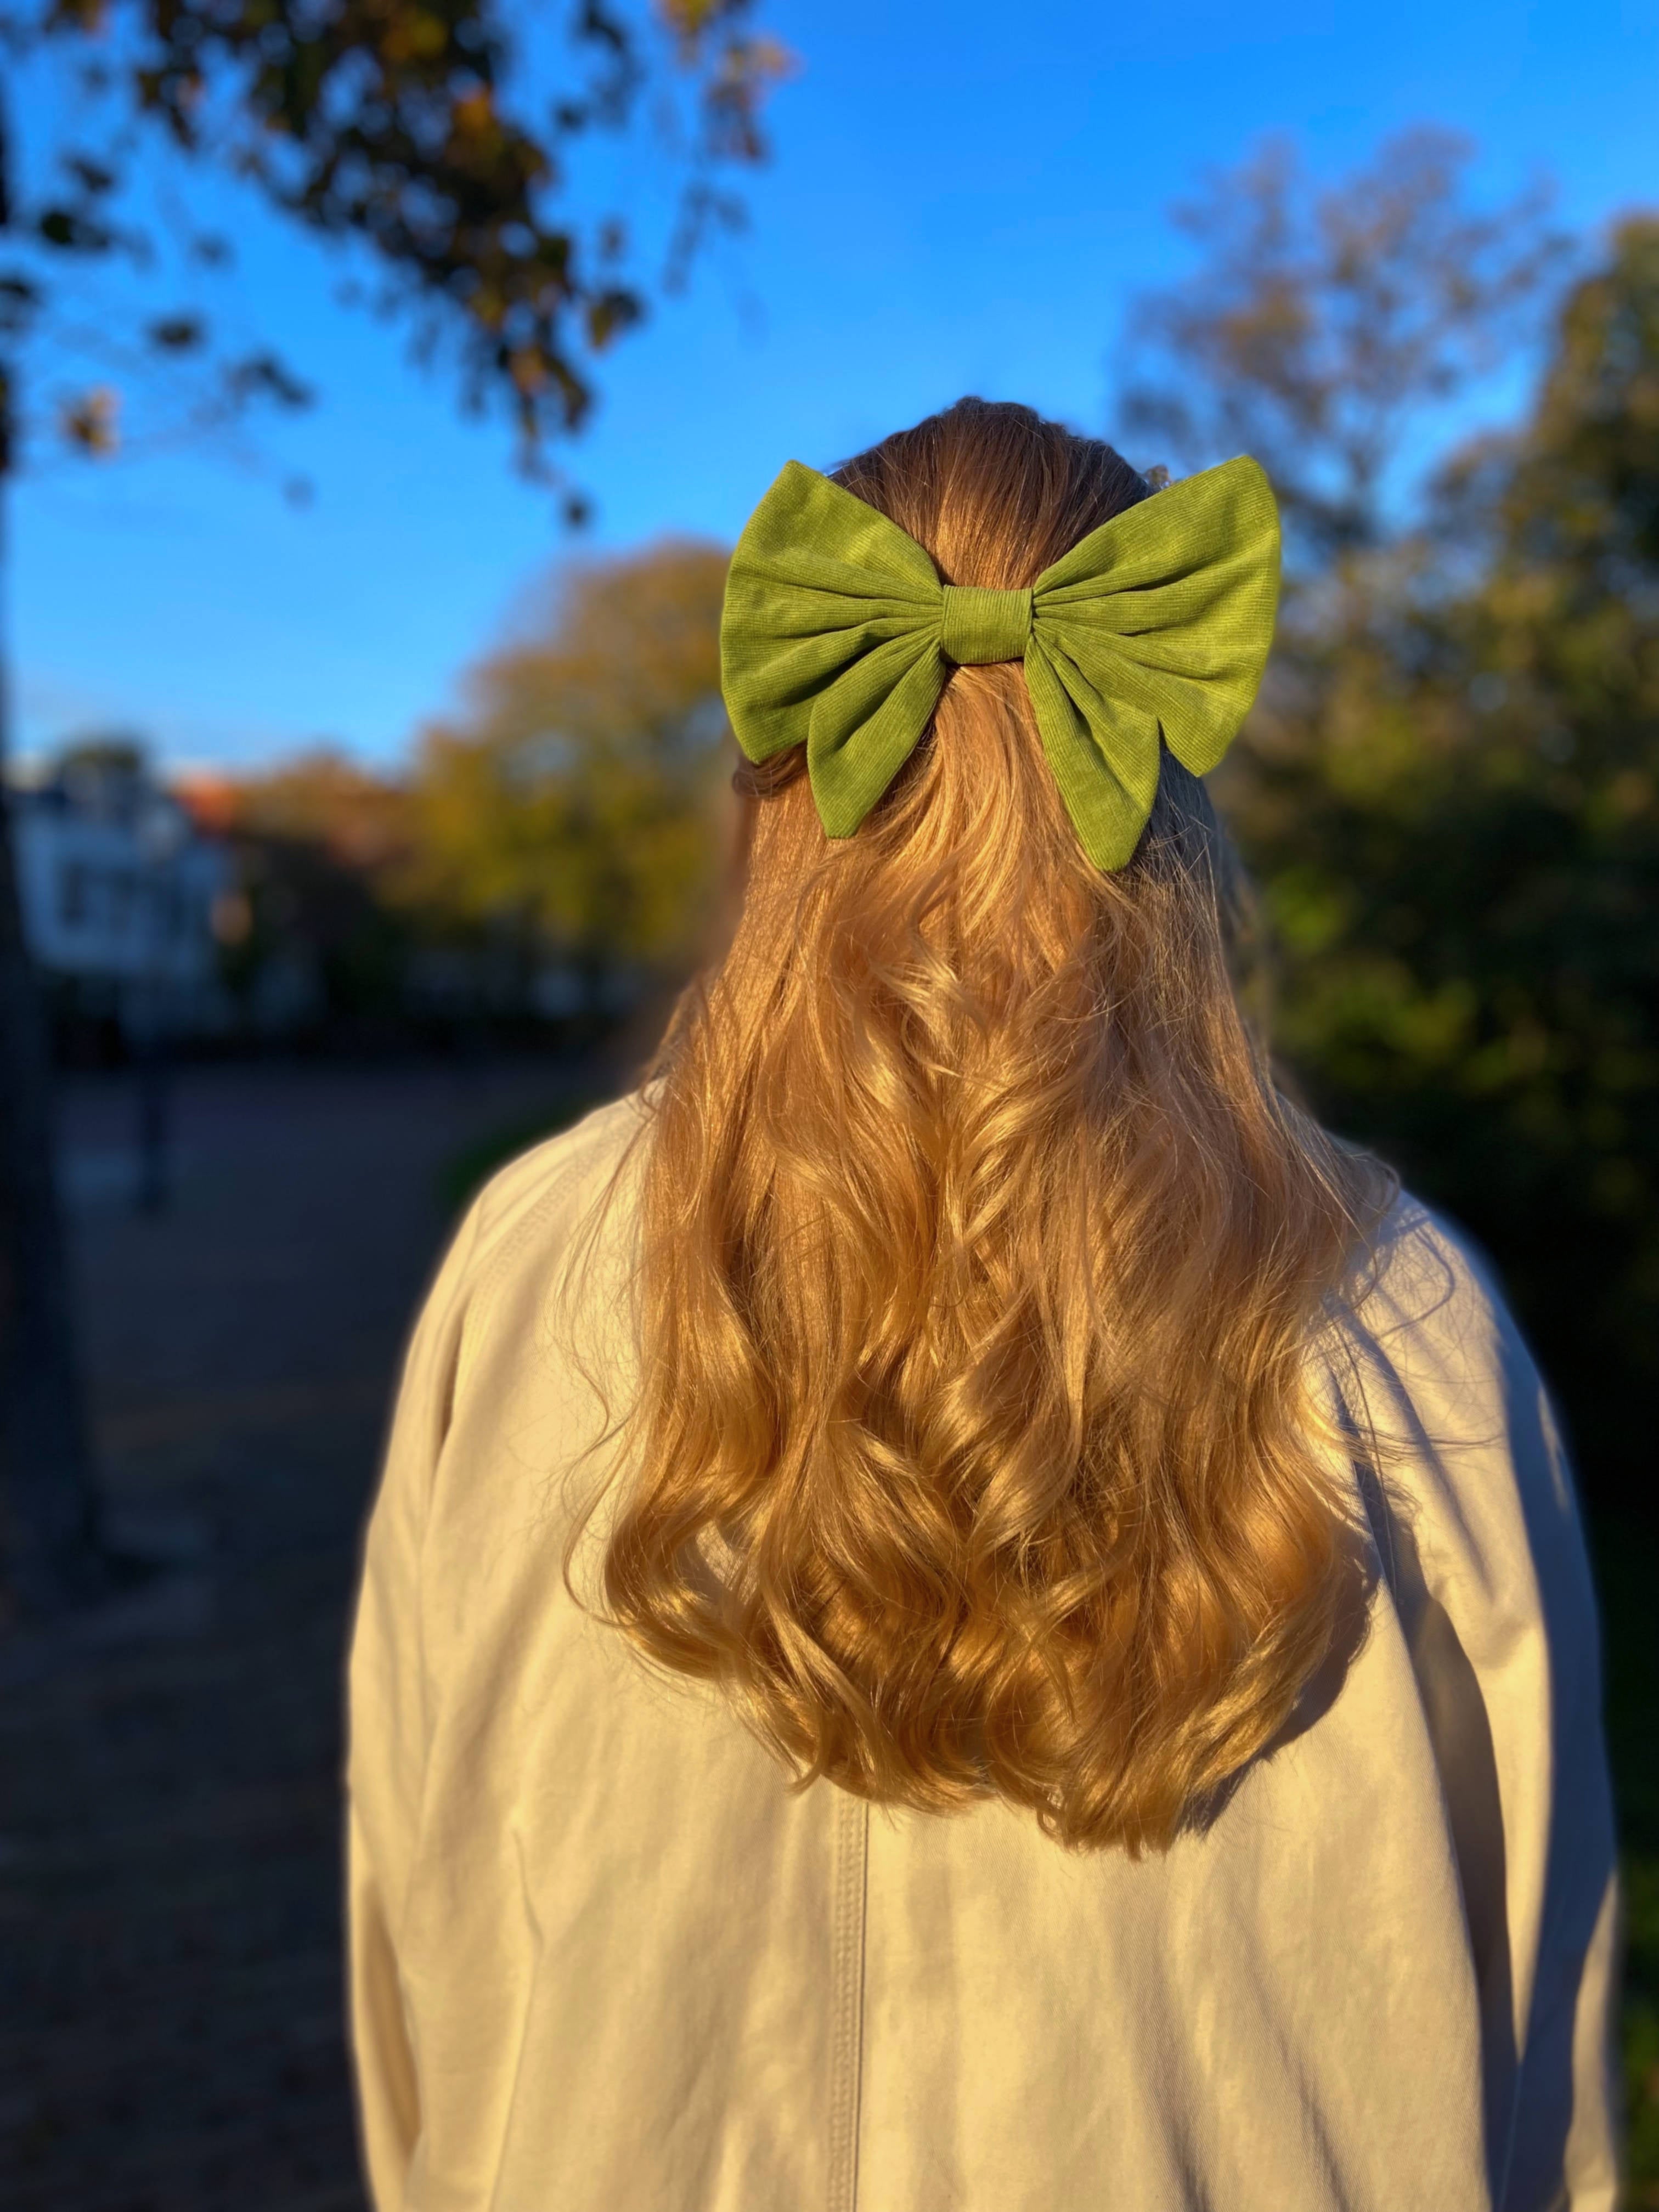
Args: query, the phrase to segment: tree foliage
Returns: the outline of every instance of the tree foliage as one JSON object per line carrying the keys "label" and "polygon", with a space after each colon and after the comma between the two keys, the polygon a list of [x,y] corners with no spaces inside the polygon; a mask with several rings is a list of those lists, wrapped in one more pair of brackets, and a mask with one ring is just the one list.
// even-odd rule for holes
{"label": "tree foliage", "polygon": [[327,1041],[398,1032],[404,1025],[410,945],[407,924],[385,897],[384,883],[408,848],[408,798],[402,784],[330,750],[320,748],[235,781],[199,778],[183,793],[201,825],[225,841],[234,857],[236,889],[218,920],[222,976],[243,1022],[252,1029],[275,1024],[267,993],[272,974],[303,991],[306,1003],[289,1005],[286,1025]]}
{"label": "tree foliage", "polygon": [[[132,187],[155,143],[243,179],[280,214],[322,235],[367,249],[382,306],[407,313],[423,349],[452,348],[471,403],[506,404],[526,459],[541,464],[551,442],[580,426],[592,400],[592,358],[643,313],[649,280],[630,264],[626,228],[609,210],[584,214],[570,197],[571,166],[579,141],[633,123],[647,91],[673,108],[683,188],[667,274],[682,269],[704,229],[738,213],[722,173],[762,155],[761,103],[787,58],[750,26],[750,0],[585,0],[571,11],[567,82],[537,104],[498,0],[16,0],[0,9],[0,51],[39,70],[58,64],[70,81],[64,130],[22,175],[10,144],[0,143],[9,191],[0,218],[10,258],[0,270],[0,344],[10,355],[49,322],[64,262],[159,265],[155,230],[136,216]],[[125,375],[59,402],[54,428],[90,456],[114,450],[121,394],[143,367],[195,371],[195,430],[258,401],[301,405],[307,391],[276,353],[263,346],[216,354],[209,320],[193,304],[147,312],[120,336],[102,326],[81,338]],[[198,266],[229,258],[228,240],[185,225],[184,260]]]}
{"label": "tree foliage", "polygon": [[1537,406],[1518,433],[1461,458],[1449,475],[1455,528],[1427,529],[1347,593],[1326,628],[1291,632],[1286,658],[1230,785],[1234,816],[1279,950],[1279,1042],[1338,1122],[1392,1155],[1426,1194],[1451,1206],[1498,1255],[1569,1407],[1593,1495],[1607,1504],[1635,1501],[1635,1454],[1650,1414],[1652,1345],[1659,1330],[1659,558],[1656,558],[1656,396],[1659,394],[1659,224],[1643,220],[1621,229],[1607,263],[1568,296]]}
{"label": "tree foliage", "polygon": [[718,627],[727,556],[716,547],[670,541],[637,556],[573,567],[558,578],[526,633],[480,664],[470,678],[465,713],[425,732],[411,789],[410,858],[399,878],[400,895],[449,930],[514,937],[598,970],[619,962],[671,969],[687,957],[715,888],[724,843],[725,718],[719,690]]}
{"label": "tree foliage", "polygon": [[1454,133],[1419,126],[1382,145],[1371,165],[1322,190],[1310,180],[1291,141],[1271,140],[1238,171],[1212,175],[1202,194],[1173,211],[1176,226],[1200,251],[1189,281],[1136,302],[1121,407],[1127,428],[1185,463],[1249,451],[1269,471],[1304,560],[1375,547],[1389,537],[1392,469],[1428,410],[1451,403],[1525,331],[1542,283],[1559,264],[1565,243],[1547,222],[1547,193],[1537,187],[1493,210],[1476,205],[1467,187],[1470,147]]}

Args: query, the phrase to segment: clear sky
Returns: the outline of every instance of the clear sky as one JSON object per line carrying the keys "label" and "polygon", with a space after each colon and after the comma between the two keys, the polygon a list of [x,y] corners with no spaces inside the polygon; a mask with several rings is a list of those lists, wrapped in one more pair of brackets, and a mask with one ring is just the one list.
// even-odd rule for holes
{"label": "clear sky", "polygon": [[[1479,189],[1499,197],[1547,168],[1569,222],[1590,233],[1624,208],[1659,203],[1659,0],[1162,0],[1158,9],[981,0],[761,0],[761,19],[797,52],[802,67],[772,105],[773,161],[748,180],[751,225],[608,358],[601,410],[567,463],[598,503],[587,544],[615,549],[670,531],[730,538],[784,458],[824,465],[968,390],[1022,400],[1111,434],[1109,359],[1128,298],[1184,266],[1165,212],[1209,165],[1233,165],[1270,131],[1294,133],[1317,173],[1336,174],[1367,158],[1388,132],[1425,120],[1465,131],[1480,145]],[[445,377],[410,366],[403,334],[336,301],[338,270],[318,248],[222,200],[240,240],[236,319],[273,339],[320,392],[317,407],[264,440],[269,471],[186,455],[57,471],[24,485],[15,503],[10,586],[19,743],[34,750],[92,726],[137,729],[172,762],[246,765],[324,739],[390,763],[426,718],[445,711],[466,662],[491,642],[537,574],[572,550],[545,495],[516,478],[501,426],[463,420]],[[315,498],[295,508],[276,488],[288,468],[312,479]],[[655,186],[631,181],[629,204],[648,225]]]}

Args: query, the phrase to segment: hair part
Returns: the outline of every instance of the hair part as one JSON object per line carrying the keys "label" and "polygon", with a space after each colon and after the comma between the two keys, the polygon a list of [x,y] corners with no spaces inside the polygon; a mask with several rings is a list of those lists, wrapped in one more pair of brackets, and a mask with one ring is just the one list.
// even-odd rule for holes
{"label": "hair part", "polygon": [[[1280,1098],[1238,1011],[1225,955],[1222,841],[1200,786],[1166,754],[1152,820],[1130,866],[1103,875],[1085,856],[1046,764],[1021,673],[1012,665],[955,671],[926,738],[855,837],[827,841],[805,781],[785,765],[747,780],[753,799],[746,894],[730,950],[684,996],[660,1051],[644,1141],[638,1279],[641,1386],[629,1427],[635,1476],[617,1502],[603,1565],[607,1612],[651,1660],[714,1683],[802,1784],[821,1775],[865,1797],[940,1813],[1000,1795],[1072,1845],[1163,1845],[1285,1727],[1351,1606],[1358,1568],[1306,1387],[1310,1338],[1345,1291],[1382,1200],[1380,1176]],[[968,399],[846,464],[837,478],[925,545],[945,580],[1017,588],[1149,487],[1113,449],[1014,408]]]}

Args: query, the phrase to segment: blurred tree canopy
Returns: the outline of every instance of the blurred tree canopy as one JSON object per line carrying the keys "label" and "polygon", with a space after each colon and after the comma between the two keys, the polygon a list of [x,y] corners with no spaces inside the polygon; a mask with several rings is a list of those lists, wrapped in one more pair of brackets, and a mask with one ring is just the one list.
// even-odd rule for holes
{"label": "blurred tree canopy", "polygon": [[1387,542],[1401,449],[1527,335],[1542,287],[1560,265],[1567,241],[1548,223],[1548,193],[1538,185],[1494,210],[1474,205],[1466,186],[1471,147],[1458,134],[1421,125],[1386,142],[1370,165],[1322,190],[1312,185],[1291,141],[1273,139],[1237,171],[1212,175],[1200,197],[1173,210],[1174,224],[1200,252],[1190,279],[1136,301],[1120,407],[1127,432],[1158,443],[1166,459],[1200,464],[1240,451],[1253,453],[1272,476],[1288,526],[1288,550],[1304,573]]}
{"label": "blurred tree canopy", "polygon": [[564,563],[522,609],[510,639],[469,672],[460,713],[426,729],[407,768],[387,775],[323,748],[233,781],[199,780],[184,793],[202,826],[228,839],[238,854],[242,910],[225,950],[226,977],[252,1010],[272,974],[301,968],[314,985],[314,1029],[333,1039],[547,1016],[614,1014],[659,984],[677,986],[702,951],[726,881],[736,822],[719,684],[719,622],[727,555],[714,545],[667,540],[634,555]]}
{"label": "blurred tree canopy", "polygon": [[1448,509],[1322,640],[1292,640],[1297,665],[1261,718],[1237,787],[1236,818],[1282,951],[1281,1042],[1332,1116],[1395,1159],[1419,1189],[1463,1219],[1497,1256],[1568,1408],[1592,1499],[1606,1506],[1644,1504],[1659,1295],[1659,221],[1626,223],[1607,264],[1571,290],[1536,408],[1521,431],[1455,463],[1445,485]]}
{"label": "blurred tree canopy", "polygon": [[[185,389],[167,428],[198,436],[257,402],[303,405],[307,387],[269,346],[219,350],[210,319],[194,296],[126,311],[148,289],[232,261],[234,241],[145,196],[146,162],[159,149],[241,179],[282,216],[321,235],[367,248],[380,307],[410,319],[419,350],[453,355],[470,405],[506,404],[527,463],[544,466],[549,444],[580,426],[592,404],[593,357],[643,314],[651,279],[629,264],[635,243],[613,209],[584,207],[572,175],[580,141],[635,125],[644,104],[683,182],[662,279],[675,282],[710,226],[737,221],[742,210],[721,174],[763,154],[760,106],[789,59],[776,42],[749,28],[753,0],[583,0],[566,11],[562,81],[541,96],[500,0],[0,0],[0,55],[30,76],[29,127],[19,145],[0,103],[0,362],[8,376],[8,419],[96,459],[124,443],[123,408],[155,382]],[[43,410],[16,388],[18,356],[33,342],[45,358],[89,353],[103,373],[92,383],[55,388]],[[98,315],[59,312],[66,271],[78,267],[150,282],[106,285]]]}
{"label": "blurred tree canopy", "polygon": [[331,750],[318,748],[261,774],[186,787],[184,794],[202,825],[225,840],[235,855],[238,888],[220,927],[222,973],[249,1027],[256,1031],[272,1012],[265,999],[272,975],[285,976],[306,989],[309,1003],[294,1026],[338,1041],[397,1030],[406,995],[409,929],[384,896],[384,877],[404,854],[408,833],[408,798],[404,786]]}
{"label": "blurred tree canopy", "polygon": [[[1395,1160],[1418,1191],[1463,1221],[1496,1256],[1565,1406],[1593,1504],[1642,1507],[1659,1314],[1659,219],[1632,216],[1559,300],[1534,404],[1514,430],[1470,441],[1436,472],[1415,512],[1382,494],[1390,459],[1449,388],[1445,367],[1398,334],[1463,316],[1462,355],[1485,361],[1552,265],[1531,201],[1491,218],[1460,212],[1458,169],[1413,156],[1391,177],[1386,149],[1378,171],[1316,206],[1305,254],[1284,210],[1283,172],[1257,166],[1236,183],[1213,294],[1201,270],[1156,328],[1163,365],[1187,363],[1162,415],[1143,400],[1138,417],[1249,435],[1265,414],[1314,557],[1290,571],[1279,649],[1260,706],[1218,787],[1261,894],[1276,972],[1275,1039],[1328,1120]],[[1292,333],[1295,357],[1389,362],[1387,439],[1372,425],[1356,459],[1319,378],[1294,375],[1261,330]],[[1333,211],[1366,209],[1422,252],[1357,282]]]}
{"label": "blurred tree canopy", "polygon": [[720,693],[718,629],[727,555],[714,546],[668,541],[635,556],[569,568],[556,582],[526,633],[474,670],[464,715],[424,733],[410,785],[408,856],[395,877],[396,895],[426,915],[428,927],[544,947],[593,975],[621,963],[672,972],[690,960],[714,894],[724,844],[725,715]]}

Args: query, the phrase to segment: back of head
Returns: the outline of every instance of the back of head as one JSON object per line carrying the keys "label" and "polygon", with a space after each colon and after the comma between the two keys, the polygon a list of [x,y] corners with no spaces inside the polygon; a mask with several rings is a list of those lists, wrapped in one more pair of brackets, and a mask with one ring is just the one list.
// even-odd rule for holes
{"label": "back of head", "polygon": [[[605,1594],[617,1620],[659,1662],[720,1682],[755,1731],[793,1768],[876,1799],[939,1811],[999,1793],[1074,1844],[1161,1844],[1280,1729],[1330,1644],[1353,1570],[1304,1395],[1308,1339],[1361,1245],[1375,1178],[1279,1098],[1237,1009],[1224,943],[1218,836],[1200,785],[1165,754],[1152,818],[1130,865],[1106,874],[1087,860],[1049,772],[1018,665],[956,669],[923,742],[854,836],[827,841],[796,757],[756,772],[745,897],[730,951],[684,1000],[662,1051],[643,1176],[638,1471],[609,1536]],[[946,582],[1015,590],[1149,488],[1114,451],[1016,408],[967,400],[846,465],[836,479],[921,543]]]}

